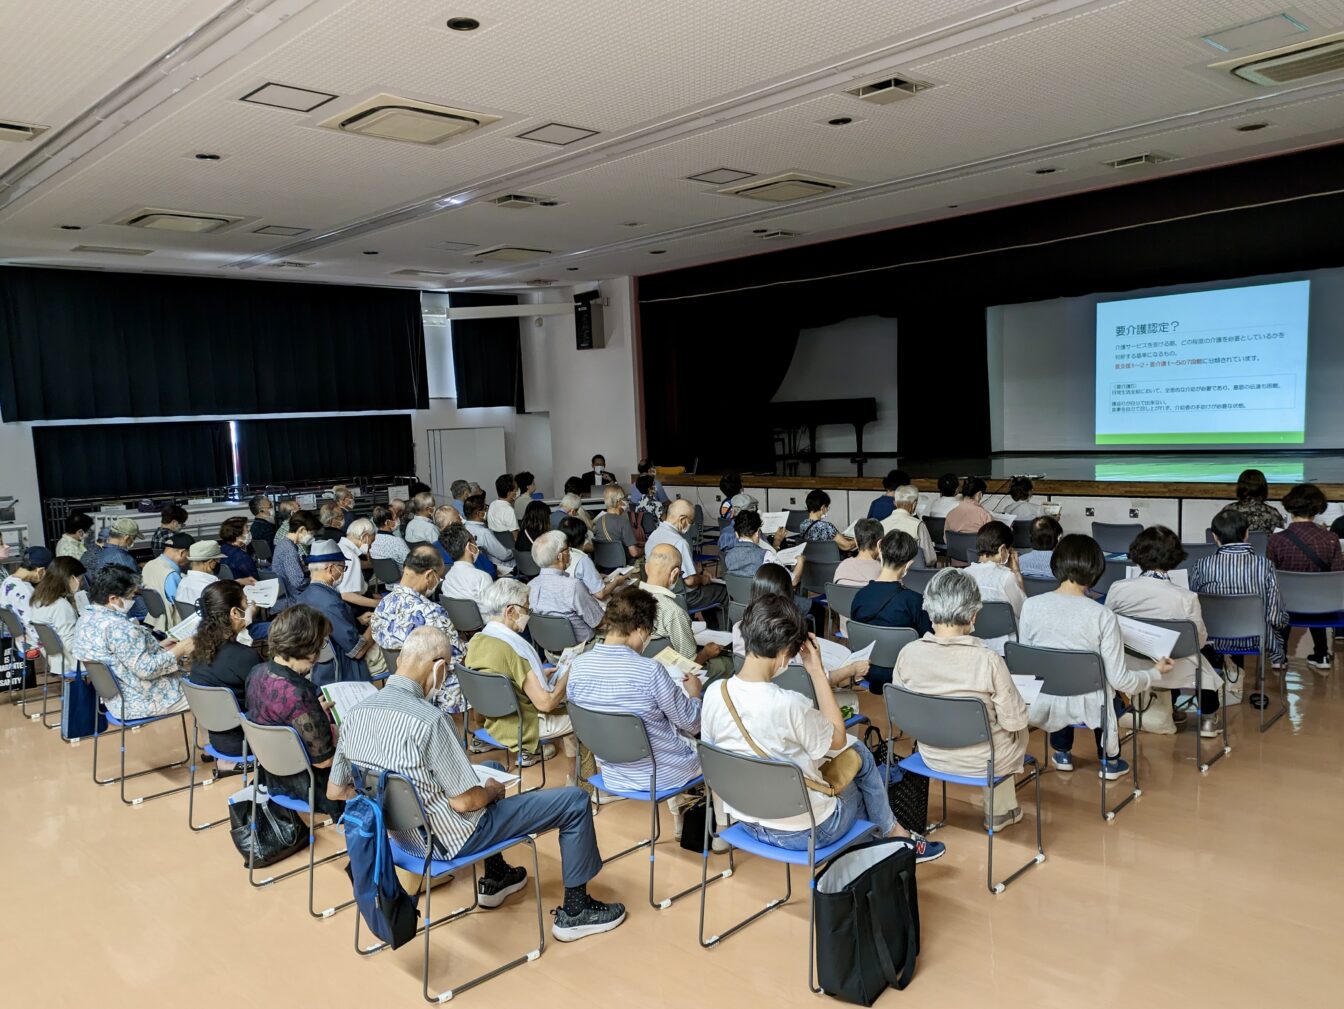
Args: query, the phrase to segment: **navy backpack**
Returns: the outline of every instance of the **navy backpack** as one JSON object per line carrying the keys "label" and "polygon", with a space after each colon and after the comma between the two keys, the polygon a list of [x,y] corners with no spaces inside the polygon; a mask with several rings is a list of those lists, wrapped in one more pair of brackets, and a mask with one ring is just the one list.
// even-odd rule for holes
{"label": "navy backpack", "polygon": [[359,912],[370,930],[381,940],[395,949],[410,941],[416,935],[418,914],[415,902],[402,886],[396,874],[390,843],[384,824],[383,805],[388,778],[392,772],[384,771],[379,775],[375,794],[366,788],[364,772],[355,766],[351,772],[358,795],[347,801],[340,822],[344,825],[348,859],[347,872],[350,876]]}

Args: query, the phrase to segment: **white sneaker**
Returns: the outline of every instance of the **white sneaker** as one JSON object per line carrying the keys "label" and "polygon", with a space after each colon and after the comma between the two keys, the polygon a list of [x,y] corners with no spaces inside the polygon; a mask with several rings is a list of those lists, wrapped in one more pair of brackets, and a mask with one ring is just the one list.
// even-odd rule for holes
{"label": "white sneaker", "polygon": [[468,736],[468,748],[470,753],[477,754],[484,754],[492,752],[496,749],[473,735]]}
{"label": "white sneaker", "polygon": [[540,753],[529,751],[520,751],[519,756],[519,764],[524,767],[529,767],[538,763],[542,760],[548,760],[554,758],[557,751],[553,743],[544,743]]}

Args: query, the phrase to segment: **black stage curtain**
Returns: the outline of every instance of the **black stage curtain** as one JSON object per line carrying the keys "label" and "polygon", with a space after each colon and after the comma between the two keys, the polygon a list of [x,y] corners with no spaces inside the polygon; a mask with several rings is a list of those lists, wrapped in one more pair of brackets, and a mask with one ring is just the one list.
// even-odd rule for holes
{"label": "black stage curtain", "polygon": [[231,457],[227,421],[55,426],[39,426],[32,429],[40,490],[43,499],[96,497],[110,499],[149,496],[161,493],[226,486],[232,482]]}
{"label": "black stage curtain", "polygon": [[[993,305],[1340,266],[1344,264],[1344,195],[1332,193],[1344,173],[1344,144],[767,254],[638,278],[648,450],[656,458],[689,464],[694,452],[710,449],[686,437],[687,411],[712,409],[719,442],[728,441],[730,456],[739,427],[755,428],[762,403],[734,395],[735,378],[713,364],[736,354],[731,347],[748,344],[761,362],[780,352],[777,342],[788,332],[870,315],[898,318],[900,443],[904,455],[981,455],[989,452],[984,309]],[[705,355],[698,373],[674,372],[668,362],[679,353]],[[702,460],[702,468],[754,464],[745,454],[722,465]],[[930,431],[928,420],[937,417],[939,431]],[[750,292],[733,289],[767,284]]]}
{"label": "black stage curtain", "polygon": [[0,267],[0,403],[5,421],[117,417],[194,416],[281,412],[320,412],[428,408],[428,390],[420,299],[418,291],[194,277]]}
{"label": "black stage curtain", "polygon": [[[519,318],[453,320],[451,324],[452,345],[457,394],[456,407],[463,408],[509,406],[522,413],[525,409],[520,328]],[[476,307],[519,304],[516,296],[471,292],[449,294],[450,308]]]}
{"label": "black stage curtain", "polygon": [[414,472],[414,452],[411,416],[397,414],[240,421],[239,444],[242,481],[252,486],[368,476],[408,475]]}

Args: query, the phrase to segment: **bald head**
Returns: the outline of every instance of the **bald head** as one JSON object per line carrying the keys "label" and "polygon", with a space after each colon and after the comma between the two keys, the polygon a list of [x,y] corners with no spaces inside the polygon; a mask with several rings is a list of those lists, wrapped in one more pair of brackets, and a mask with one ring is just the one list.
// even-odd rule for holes
{"label": "bald head", "polygon": [[682,560],[680,552],[676,547],[670,544],[659,544],[650,551],[645,560],[646,582],[666,588],[671,588],[680,572]]}
{"label": "bald head", "polygon": [[688,501],[684,499],[678,499],[671,502],[668,507],[666,513],[666,519],[670,522],[674,523],[679,519],[684,518],[688,520],[693,520],[694,514],[694,506]]}
{"label": "bald head", "polygon": [[433,513],[433,521],[441,533],[450,526],[463,522],[461,516],[455,507],[448,505],[438,506]]}
{"label": "bald head", "polygon": [[428,687],[434,675],[434,665],[441,659],[451,662],[451,641],[445,632],[435,627],[421,626],[406,636],[397,663],[397,673],[414,680],[424,689]]}

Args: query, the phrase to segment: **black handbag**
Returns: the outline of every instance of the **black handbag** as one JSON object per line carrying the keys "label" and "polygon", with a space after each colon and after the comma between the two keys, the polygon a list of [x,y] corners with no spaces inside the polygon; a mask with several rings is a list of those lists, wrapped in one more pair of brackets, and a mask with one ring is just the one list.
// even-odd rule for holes
{"label": "black handbag", "polygon": [[[309,842],[309,831],[307,826],[295,812],[268,802],[263,802],[257,807],[254,865],[258,867],[269,866],[302,850]],[[249,855],[253,848],[253,838],[250,825],[254,800],[240,800],[229,804],[230,834],[235,847],[242,856],[244,866],[248,865]]]}
{"label": "black handbag", "polygon": [[[928,820],[927,811],[928,807],[929,779],[921,775],[905,772],[899,768],[897,756],[893,753],[890,777],[887,788],[889,805],[898,822],[907,830],[921,835],[926,831]],[[869,726],[865,733],[864,742],[869,746],[876,764],[880,770],[885,768],[891,742],[882,738],[880,731],[876,726]]]}
{"label": "black handbag", "polygon": [[920,943],[914,848],[908,841],[886,838],[854,846],[827,863],[815,876],[817,978],[823,992],[845,1001],[870,1007],[888,986],[902,991],[912,979]]}
{"label": "black handbag", "polygon": [[712,806],[704,796],[699,796],[692,805],[683,808],[683,831],[679,841],[680,847],[697,855],[702,853],[704,841],[705,817],[709,816],[711,835],[716,830]]}

